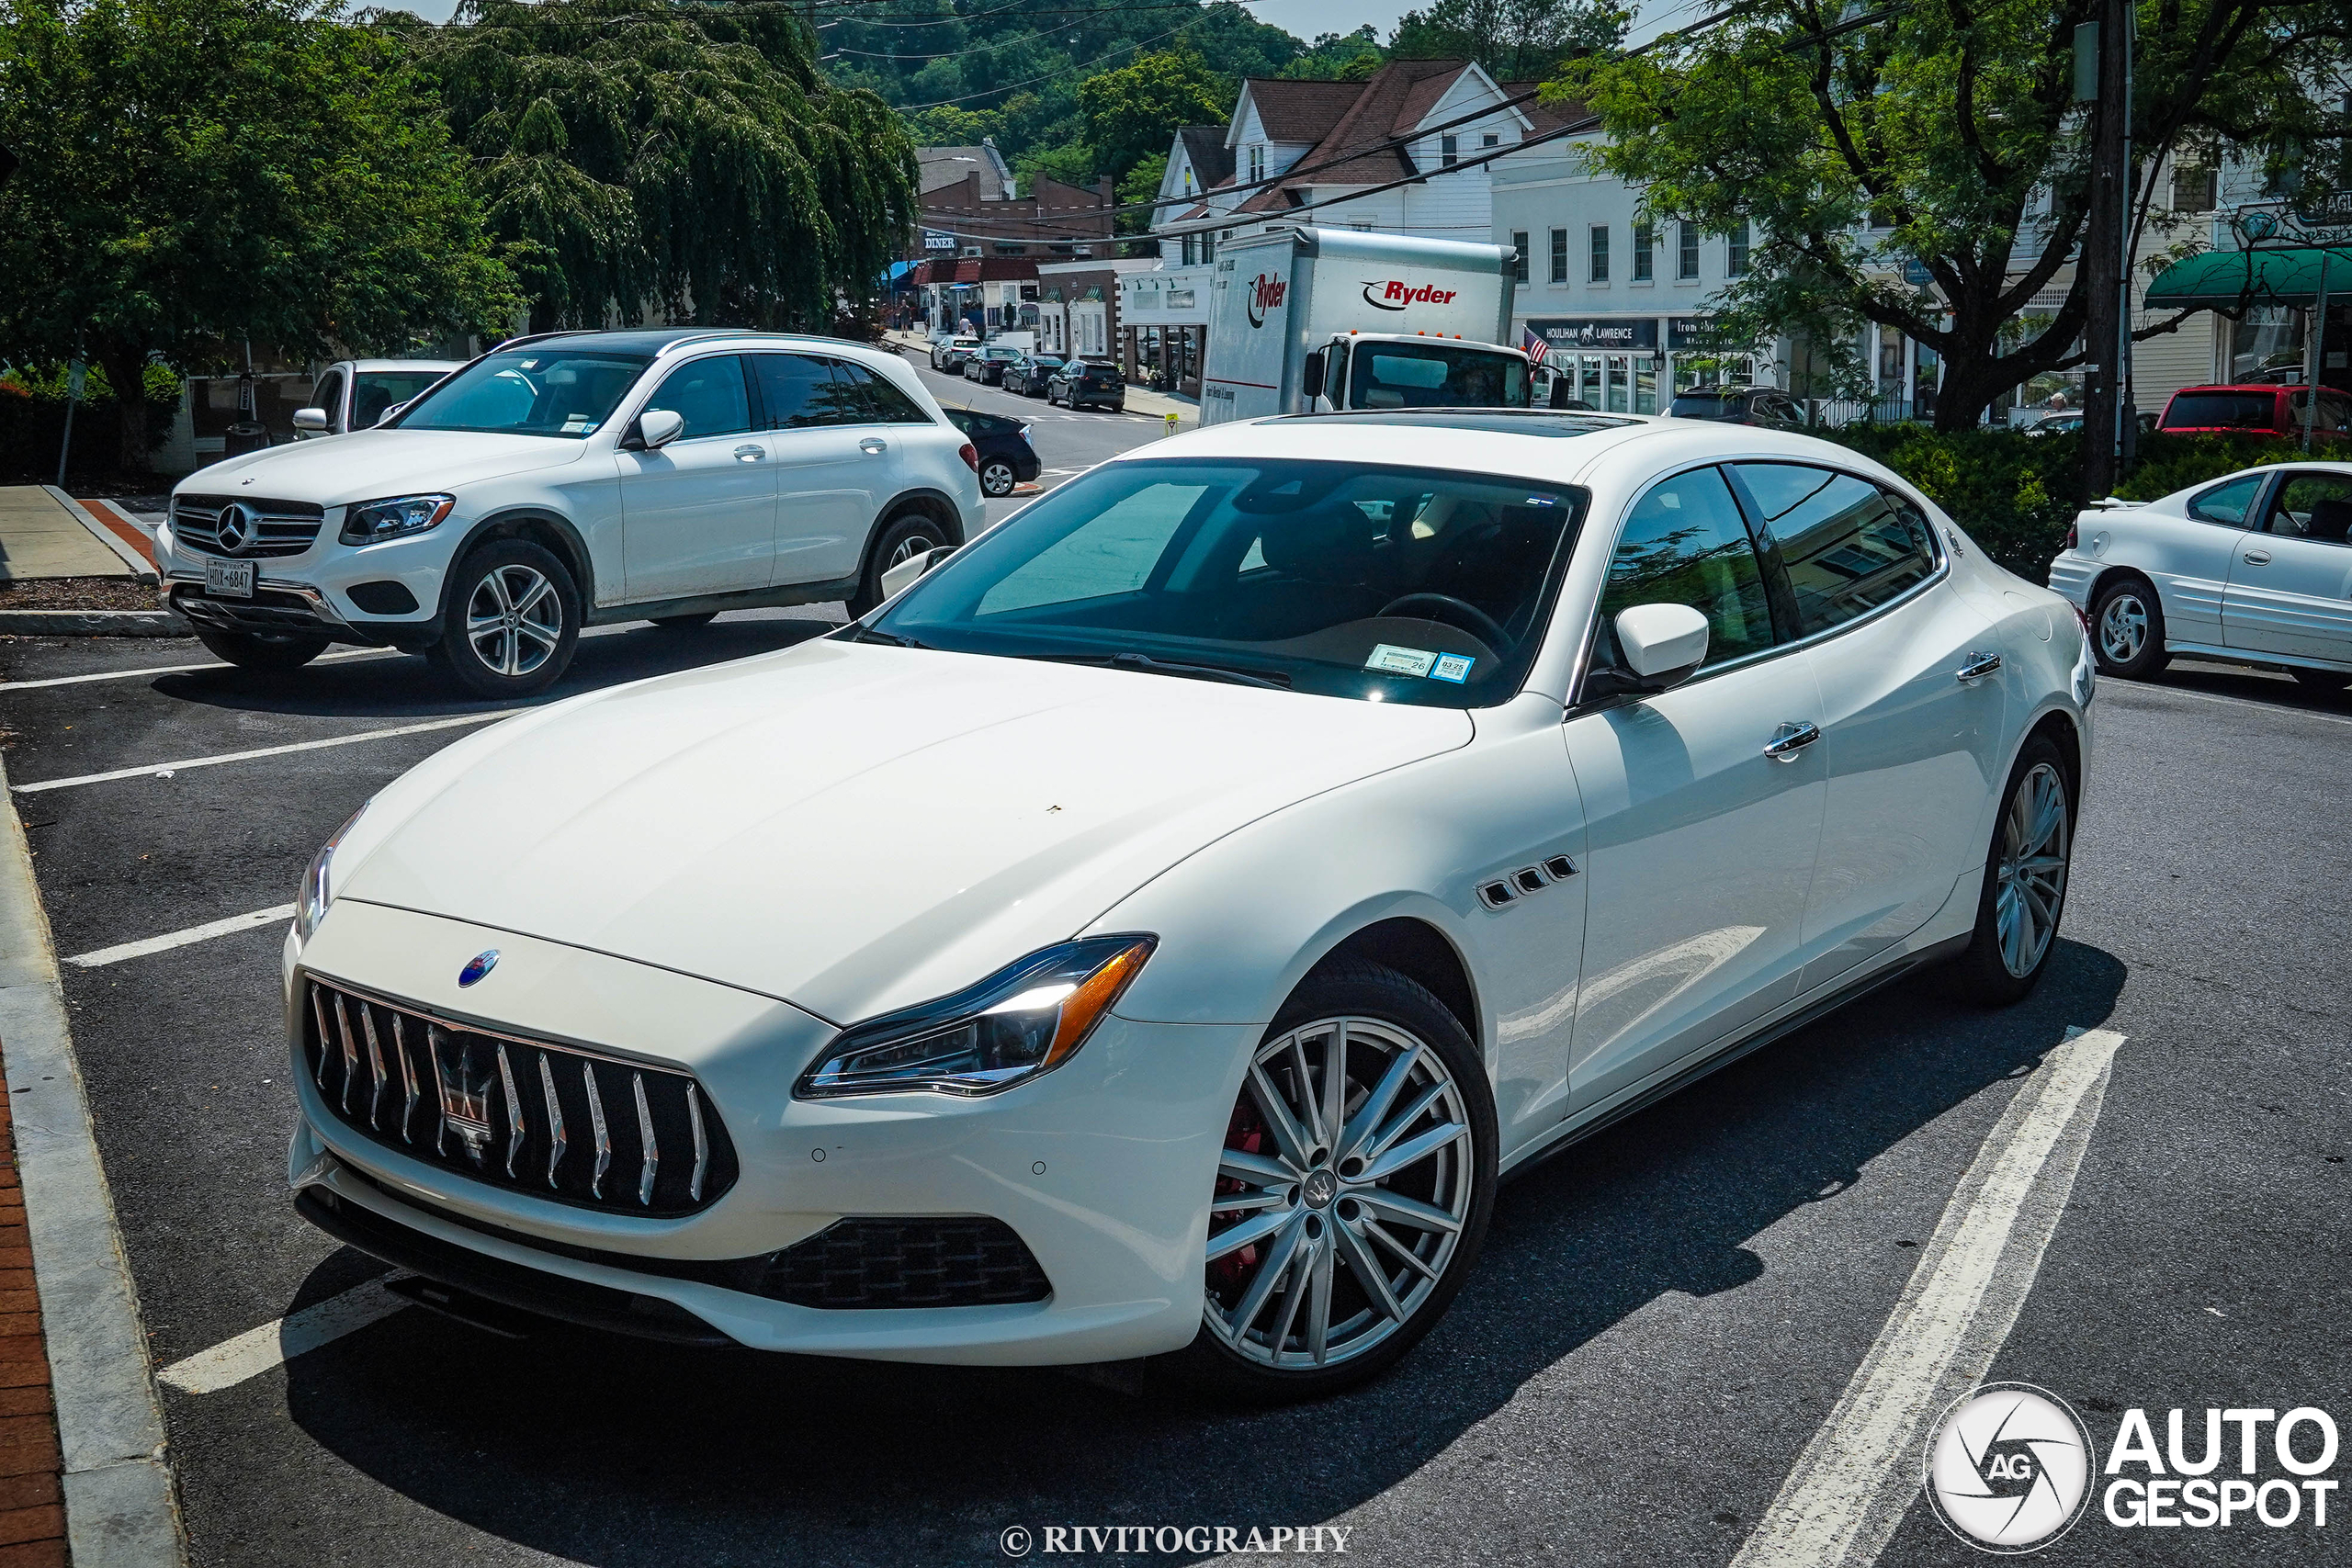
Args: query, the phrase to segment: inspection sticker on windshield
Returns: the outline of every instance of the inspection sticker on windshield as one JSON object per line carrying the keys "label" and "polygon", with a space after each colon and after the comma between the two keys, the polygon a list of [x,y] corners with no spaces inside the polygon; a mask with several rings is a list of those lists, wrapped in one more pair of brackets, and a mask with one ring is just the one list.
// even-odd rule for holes
{"label": "inspection sticker on windshield", "polygon": [[1455,683],[1465,683],[1475,660],[1474,655],[1446,654],[1439,657],[1430,673],[1431,678]]}
{"label": "inspection sticker on windshield", "polygon": [[1421,677],[1429,676],[1440,657],[1435,652],[1381,643],[1374,648],[1363,667],[1386,673]]}

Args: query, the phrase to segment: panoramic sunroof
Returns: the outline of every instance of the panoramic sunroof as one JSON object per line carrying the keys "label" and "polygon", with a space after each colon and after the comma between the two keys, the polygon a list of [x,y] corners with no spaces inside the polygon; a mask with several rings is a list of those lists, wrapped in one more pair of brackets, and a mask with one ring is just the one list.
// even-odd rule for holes
{"label": "panoramic sunroof", "polygon": [[1495,433],[1562,437],[1623,427],[1635,421],[1577,412],[1531,410],[1456,410],[1425,409],[1326,412],[1284,416],[1291,423],[1315,423],[1334,424],[1403,425],[1427,428],[1476,430]]}

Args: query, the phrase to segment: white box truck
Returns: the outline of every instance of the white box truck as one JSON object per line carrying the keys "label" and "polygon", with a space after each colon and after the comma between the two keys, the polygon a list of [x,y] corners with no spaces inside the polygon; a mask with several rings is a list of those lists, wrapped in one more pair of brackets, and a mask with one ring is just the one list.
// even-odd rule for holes
{"label": "white box truck", "polygon": [[1305,228],[1250,236],[1221,245],[1216,259],[1200,421],[1204,424],[1276,414],[1358,408],[1528,406],[1532,369],[1524,353],[1503,344],[1511,319],[1514,256],[1507,247],[1359,231]]}

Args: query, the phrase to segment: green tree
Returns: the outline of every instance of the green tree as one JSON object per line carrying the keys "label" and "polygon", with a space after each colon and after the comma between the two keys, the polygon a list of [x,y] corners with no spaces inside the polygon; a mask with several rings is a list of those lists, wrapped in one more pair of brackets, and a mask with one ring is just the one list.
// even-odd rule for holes
{"label": "green tree", "polygon": [[[1921,0],[1826,41],[1815,37],[1849,13],[1816,0],[1760,0],[1724,24],[1645,55],[1581,62],[1553,85],[1554,100],[1590,104],[1609,135],[1588,154],[1600,166],[1645,187],[1648,209],[1719,232],[1751,223],[1750,270],[1723,298],[1731,330],[1745,336],[1786,332],[1820,343],[1853,340],[1862,321],[1895,327],[1941,355],[1945,366],[1935,423],[1947,432],[1974,425],[1996,398],[2033,377],[2081,364],[2088,278],[2077,266],[2057,309],[2030,321],[2027,307],[2071,265],[2085,228],[2089,186],[2087,115],[2072,101],[2072,30],[2096,14],[2088,0]],[[2315,175],[2297,152],[2341,125],[2341,110],[2313,88],[2344,70],[2352,14],[2335,0],[2145,0],[2139,5],[2129,195],[2130,231],[2161,231],[2171,220],[2152,174],[2167,155],[2211,165],[2226,152]],[[2175,327],[2177,317],[2138,329],[2140,338]]]}
{"label": "green tree", "polygon": [[1158,152],[1139,160],[1118,186],[1116,195],[1119,205],[1136,209],[1119,214],[1114,222],[1122,233],[1141,233],[1149,228],[1152,216],[1150,211],[1136,205],[1155,200],[1167,170],[1170,156],[1165,152]]}
{"label": "green tree", "polygon": [[450,29],[391,18],[441,92],[454,134],[473,155],[492,231],[523,253],[534,328],[639,320],[649,307],[691,321],[811,328],[830,323],[841,300],[861,304],[902,247],[915,216],[915,158],[903,124],[873,93],[831,87],[816,70],[804,24],[777,6],[672,6],[654,0],[466,0]]}
{"label": "green tree", "polygon": [[[0,138],[23,162],[0,193],[0,356],[43,362],[81,354],[105,367],[113,387],[140,387],[151,355],[187,367],[245,337],[297,355],[401,347],[453,329],[497,330],[519,302],[435,108],[388,38],[348,21],[337,0],[14,0],[0,15]],[[135,468],[148,446],[144,402],[125,400],[120,462]]]}
{"label": "green tree", "polygon": [[1099,166],[1119,178],[1148,154],[1167,152],[1177,128],[1224,121],[1232,101],[1231,91],[1200,55],[1186,49],[1146,54],[1123,69],[1102,73],[1080,83],[1078,93],[1088,141],[1098,152]]}
{"label": "green tree", "polygon": [[1623,38],[1632,14],[1603,0],[1437,0],[1426,9],[1406,13],[1398,24],[1388,52],[1395,58],[1465,59],[1478,62],[1499,81],[1531,81],[1548,75],[1572,55],[1613,48]]}
{"label": "green tree", "polygon": [[1372,24],[1366,24],[1347,34],[1329,33],[1318,35],[1305,51],[1283,68],[1280,74],[1285,78],[1310,80],[1362,80],[1375,72],[1387,59]]}

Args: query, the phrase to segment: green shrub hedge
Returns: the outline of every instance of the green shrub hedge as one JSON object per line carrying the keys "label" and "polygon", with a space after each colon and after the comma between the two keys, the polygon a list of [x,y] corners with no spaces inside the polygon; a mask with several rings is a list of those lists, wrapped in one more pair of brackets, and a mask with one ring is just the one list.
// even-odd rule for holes
{"label": "green shrub hedge", "polygon": [[[45,369],[19,367],[0,374],[0,483],[54,480],[65,419],[66,386],[62,367]],[[82,400],[74,411],[69,477],[120,479],[120,409],[100,367],[90,367]],[[148,406],[146,425],[150,450],[168,438],[180,397],[180,380],[163,366],[150,365],[143,391]]]}
{"label": "green shrub hedge", "polygon": [[[1859,426],[1821,434],[1885,464],[1916,486],[1964,526],[1995,560],[2027,580],[2041,583],[2075,513],[2081,448],[2080,436],[2067,433],[2038,436],[2009,430],[1978,430],[1944,434],[1920,425]],[[2153,500],[2243,468],[2290,459],[2295,449],[2286,443],[2252,437],[2184,436],[2152,434],[2141,436],[2135,465],[2113,493],[2122,500]]]}

